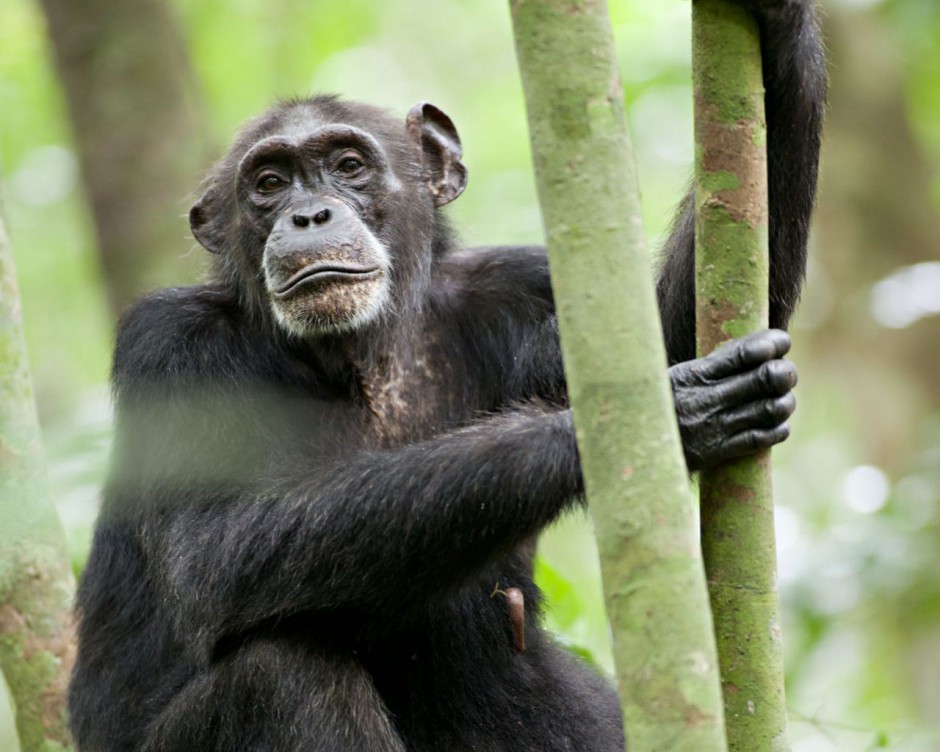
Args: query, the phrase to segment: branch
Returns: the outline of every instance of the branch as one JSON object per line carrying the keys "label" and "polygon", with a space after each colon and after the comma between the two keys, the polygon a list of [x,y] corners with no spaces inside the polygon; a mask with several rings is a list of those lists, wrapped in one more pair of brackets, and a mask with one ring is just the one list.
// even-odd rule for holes
{"label": "branch", "polygon": [[517,52],[526,98],[537,183],[546,234],[563,351],[589,503],[597,531],[608,612],[613,629],[616,670],[630,751],[717,752],[725,748],[715,649],[692,500],[684,466],[666,372],[662,334],[642,233],[636,180],[606,6],[604,0],[511,0]]}
{"label": "branch", "polygon": [[0,215],[0,666],[16,707],[15,717],[21,752],[66,752],[70,747],[65,708],[65,693],[74,653],[71,613],[73,582],[62,528],[48,494],[39,431],[27,360],[13,259],[2,215]]}
{"label": "branch", "polygon": [[[698,353],[705,356],[724,341],[768,326],[768,217],[765,113],[759,35],[755,19],[733,0],[693,0],[693,72],[695,100],[696,174],[696,285]],[[702,540],[719,653],[729,747],[732,752],[780,751],[789,749],[778,603],[769,451],[701,474],[700,483]]]}

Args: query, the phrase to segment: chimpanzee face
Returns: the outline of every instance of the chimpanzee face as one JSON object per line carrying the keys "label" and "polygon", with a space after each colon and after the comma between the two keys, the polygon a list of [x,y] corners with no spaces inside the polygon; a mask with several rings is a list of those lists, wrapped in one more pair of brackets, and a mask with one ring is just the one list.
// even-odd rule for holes
{"label": "chimpanzee face", "polygon": [[382,235],[380,207],[402,190],[380,143],[371,135],[355,126],[328,124],[296,137],[274,136],[260,141],[245,154],[237,170],[237,194],[242,216],[264,241],[260,267],[271,308],[279,324],[290,333],[302,334],[355,330],[374,320],[388,303],[392,255],[378,236]]}
{"label": "chimpanzee face", "polygon": [[241,290],[270,311],[280,328],[299,337],[359,330],[403,302],[418,296],[426,283],[434,227],[433,210],[455,199],[467,184],[458,135],[449,117],[429,103],[414,106],[403,124],[380,111],[330,98],[320,98],[276,106],[269,114],[249,124],[211,176],[206,193],[189,213],[194,236],[206,248],[227,258],[238,275]]}

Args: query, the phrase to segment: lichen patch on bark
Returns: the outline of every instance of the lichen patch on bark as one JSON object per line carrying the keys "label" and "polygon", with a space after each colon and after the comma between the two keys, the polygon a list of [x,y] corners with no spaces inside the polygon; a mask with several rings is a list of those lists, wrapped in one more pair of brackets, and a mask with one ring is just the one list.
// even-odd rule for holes
{"label": "lichen patch on bark", "polygon": [[731,339],[731,335],[725,333],[725,325],[738,319],[740,315],[740,311],[738,307],[726,301],[711,300],[699,302],[699,310],[697,318],[697,325],[701,331],[709,333],[709,352],[725,341]]}
{"label": "lichen patch on bark", "polygon": [[[769,221],[767,203],[760,198],[766,194],[767,175],[764,149],[761,145],[765,128],[763,121],[740,119],[730,125],[721,122],[718,115],[718,108],[704,101],[698,91],[695,98],[695,115],[697,123],[697,140],[701,150],[700,170],[703,174],[700,183],[712,193],[707,202],[714,202],[727,210],[735,222],[745,222],[753,228],[766,226]],[[713,190],[708,182],[711,175],[732,175],[737,185],[732,188]]]}
{"label": "lichen patch on bark", "polygon": [[0,577],[0,663],[16,707],[16,719],[21,748],[26,752],[37,750],[68,749],[70,741],[67,725],[66,704],[67,685],[75,659],[75,635],[68,594],[71,589],[71,577],[67,562],[45,558],[38,548],[37,555],[21,554],[7,559],[6,577]]}
{"label": "lichen patch on bark", "polygon": [[[744,3],[733,0],[693,0],[693,72],[695,96],[696,180],[696,314],[699,353],[708,353],[722,340],[767,327],[768,216],[762,69],[759,28]],[[700,484],[702,547],[705,557],[721,667],[729,749],[733,752],[767,749],[771,739],[775,748],[787,749],[787,723],[779,634],[773,635],[766,625],[777,622],[772,499],[767,452],[701,473]]]}

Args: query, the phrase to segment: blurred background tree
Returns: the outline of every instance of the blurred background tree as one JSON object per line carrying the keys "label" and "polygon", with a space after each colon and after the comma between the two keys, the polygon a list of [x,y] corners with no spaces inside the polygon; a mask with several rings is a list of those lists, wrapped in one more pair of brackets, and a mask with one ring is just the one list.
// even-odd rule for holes
{"label": "blurred background tree", "polygon": [[108,0],[41,0],[51,50],[72,127],[73,139],[96,232],[101,274],[113,313],[118,313],[144,291],[178,282],[180,275],[190,277],[197,269],[195,255],[182,255],[179,240],[188,228],[180,204],[181,186],[192,186],[207,158],[205,121],[185,41],[173,8],[164,0],[133,0],[125,3]]}
{"label": "blurred background tree", "polygon": [[[461,129],[471,186],[450,211],[468,244],[542,241],[529,149],[506,2],[399,0],[393,4],[354,0],[77,0],[5,0],[0,7],[0,142],[7,171],[7,210],[18,267],[29,348],[53,485],[77,570],[85,559],[107,455],[110,417],[106,384],[115,315],[128,298],[148,285],[193,282],[204,252],[189,238],[184,218],[203,168],[240,123],[278,97],[328,90],[404,112],[424,98],[445,108]],[[887,748],[913,752],[940,750],[940,216],[940,7],[935,0],[824,0],[833,85],[810,275],[794,331],[794,358],[802,372],[792,439],[775,454],[778,537],[792,736],[798,752]],[[689,5],[681,0],[610,0],[652,248],[663,235],[692,170]],[[548,625],[603,666],[609,659],[593,541],[582,520],[560,525],[543,544],[538,576],[550,599]],[[0,698],[0,750],[15,750],[4,701]],[[65,30],[56,24],[55,13],[69,14]]]}

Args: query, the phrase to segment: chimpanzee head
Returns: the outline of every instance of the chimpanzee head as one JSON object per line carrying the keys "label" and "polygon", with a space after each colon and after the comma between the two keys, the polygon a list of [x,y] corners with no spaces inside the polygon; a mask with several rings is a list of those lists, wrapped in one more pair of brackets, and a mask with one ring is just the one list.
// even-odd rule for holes
{"label": "chimpanzee head", "polygon": [[449,117],[426,102],[413,107],[404,123],[373,107],[329,97],[283,102],[244,126],[230,151],[210,173],[204,195],[189,212],[192,231],[199,243],[219,257],[217,276],[236,287],[244,303],[272,318],[286,332],[303,337],[357,330],[391,314],[402,315],[420,305],[427,285],[432,253],[443,229],[434,209],[454,200],[465,188],[467,172],[461,161],[460,139]]}

